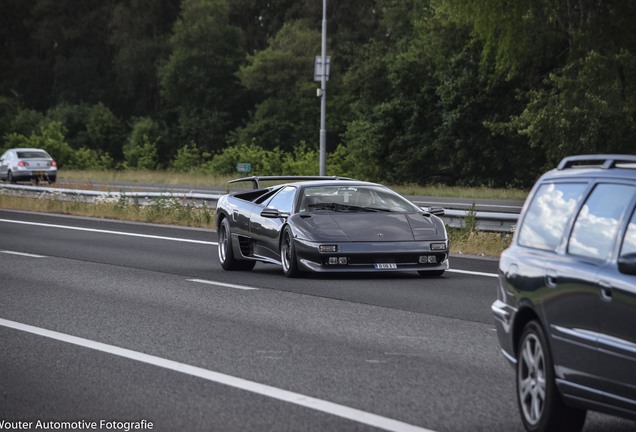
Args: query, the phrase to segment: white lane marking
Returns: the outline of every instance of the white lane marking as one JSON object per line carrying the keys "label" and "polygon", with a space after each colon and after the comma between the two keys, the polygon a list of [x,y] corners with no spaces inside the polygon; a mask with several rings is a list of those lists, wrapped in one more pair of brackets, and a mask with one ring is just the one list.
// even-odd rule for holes
{"label": "white lane marking", "polygon": [[451,272],[460,273],[465,274],[481,276],[496,278],[499,276],[497,274],[480,272],[471,271],[454,269],[449,269],[446,271]]}
{"label": "white lane marking", "polygon": [[46,256],[32,254],[26,253],[17,252],[13,251],[2,250],[0,253],[15,255],[28,257],[37,258],[46,258]]}
{"label": "white lane marking", "polygon": [[236,289],[245,290],[259,290],[259,288],[246,286],[242,285],[231,284],[225,283],[206,280],[200,279],[187,279],[188,281],[198,283],[227,287]]}
{"label": "white lane marking", "polygon": [[300,394],[259,383],[209,370],[150,355],[119,347],[16,322],[0,318],[0,325],[6,327],[91,349],[115,355],[210,381],[297,405],[364,424],[381,429],[394,432],[434,432],[434,431],[353,408]]}
{"label": "white lane marking", "polygon": [[29,225],[50,227],[81,231],[93,232],[127,236],[149,238],[182,242],[212,245],[217,245],[217,242],[212,242],[188,239],[142,234],[117,231],[96,229],[62,225],[41,223],[0,219],[0,222],[12,223]]}

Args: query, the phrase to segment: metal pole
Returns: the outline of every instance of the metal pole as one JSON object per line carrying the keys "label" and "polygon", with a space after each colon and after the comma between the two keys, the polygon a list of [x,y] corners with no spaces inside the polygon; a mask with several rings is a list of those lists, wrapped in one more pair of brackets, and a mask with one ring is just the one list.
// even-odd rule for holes
{"label": "metal pole", "polygon": [[327,33],[327,19],[326,10],[327,0],[323,0],[322,40],[322,50],[321,54],[322,60],[321,91],[321,107],[320,130],[320,175],[322,176],[326,175],[326,125],[325,127],[326,119],[326,84],[327,64],[326,55]]}

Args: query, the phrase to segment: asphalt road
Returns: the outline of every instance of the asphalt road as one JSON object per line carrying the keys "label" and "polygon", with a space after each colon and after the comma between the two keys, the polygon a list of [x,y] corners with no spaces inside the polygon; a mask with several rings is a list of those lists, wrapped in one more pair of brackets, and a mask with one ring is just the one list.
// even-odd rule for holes
{"label": "asphalt road", "polygon": [[[7,420],[25,430],[125,430],[126,426],[162,431],[522,431],[514,395],[514,372],[499,353],[489,308],[495,296],[497,261],[452,256],[451,269],[443,278],[419,278],[415,273],[395,275],[314,276],[296,280],[285,279],[279,268],[258,264],[252,272],[224,272],[216,261],[216,233],[202,230],[117,222],[0,210],[0,429]],[[634,422],[591,413],[585,431],[634,431]]]}

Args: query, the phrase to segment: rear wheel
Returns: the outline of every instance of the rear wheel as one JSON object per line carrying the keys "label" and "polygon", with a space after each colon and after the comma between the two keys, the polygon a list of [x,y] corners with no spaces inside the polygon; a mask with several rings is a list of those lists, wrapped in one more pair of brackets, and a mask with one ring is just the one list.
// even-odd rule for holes
{"label": "rear wheel", "polygon": [[11,171],[8,171],[7,176],[7,181],[10,183],[15,184],[16,182],[16,180],[14,179]]}
{"label": "rear wheel", "polygon": [[518,359],[516,368],[517,398],[523,422],[527,430],[531,432],[546,432],[550,431],[579,432],[583,427],[586,415],[586,410],[569,407],[563,401],[556,386],[553,362],[546,337],[540,325],[535,321],[531,321],[526,325],[518,347]]}
{"label": "rear wheel", "polygon": [[234,257],[231,236],[230,226],[227,219],[224,218],[218,230],[218,255],[221,265],[224,270],[249,270],[253,269],[255,265],[255,261],[247,260],[238,260]]}
{"label": "rear wheel", "polygon": [[290,278],[301,277],[303,274],[298,267],[296,254],[293,241],[293,236],[290,228],[286,226],[283,231],[280,243],[280,253],[283,270],[285,276]]}

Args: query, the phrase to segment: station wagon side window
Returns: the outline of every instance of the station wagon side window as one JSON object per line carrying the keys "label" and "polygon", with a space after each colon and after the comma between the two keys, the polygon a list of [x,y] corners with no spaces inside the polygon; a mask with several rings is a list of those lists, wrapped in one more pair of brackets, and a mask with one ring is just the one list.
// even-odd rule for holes
{"label": "station wagon side window", "polygon": [[599,184],[594,189],[582,207],[577,217],[569,240],[568,253],[583,257],[602,260],[607,259],[619,229],[622,216],[630,203],[636,190],[633,186],[613,184]]}
{"label": "station wagon side window", "polygon": [[545,183],[538,188],[522,222],[518,240],[519,245],[544,250],[556,250],[581,197],[587,186],[585,183]]}
{"label": "station wagon side window", "polygon": [[276,209],[283,212],[291,213],[293,209],[295,196],[296,188],[292,186],[287,186],[277,193],[266,206]]}
{"label": "station wagon side window", "polygon": [[631,219],[627,227],[622,246],[620,256],[624,257],[628,255],[636,254],[636,211],[634,211],[632,215]]}

